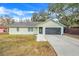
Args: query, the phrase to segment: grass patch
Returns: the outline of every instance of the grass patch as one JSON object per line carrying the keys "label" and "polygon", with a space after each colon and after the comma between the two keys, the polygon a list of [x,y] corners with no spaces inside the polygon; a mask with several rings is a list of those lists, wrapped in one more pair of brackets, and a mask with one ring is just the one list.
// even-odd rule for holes
{"label": "grass patch", "polygon": [[0,35],[0,55],[3,56],[56,56],[57,55],[55,51],[50,45],[48,42],[38,42],[34,39],[36,39],[36,36],[34,35]]}

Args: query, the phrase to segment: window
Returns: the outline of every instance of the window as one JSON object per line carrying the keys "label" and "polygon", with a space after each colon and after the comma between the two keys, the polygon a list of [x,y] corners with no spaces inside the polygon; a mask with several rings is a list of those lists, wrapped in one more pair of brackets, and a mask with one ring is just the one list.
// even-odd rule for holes
{"label": "window", "polygon": [[43,32],[43,28],[41,27],[39,27],[39,33],[42,34]]}
{"label": "window", "polygon": [[28,32],[33,32],[33,27],[28,27]]}
{"label": "window", "polygon": [[37,30],[37,27],[34,28]]}
{"label": "window", "polygon": [[17,27],[17,33],[19,31],[19,27]]}

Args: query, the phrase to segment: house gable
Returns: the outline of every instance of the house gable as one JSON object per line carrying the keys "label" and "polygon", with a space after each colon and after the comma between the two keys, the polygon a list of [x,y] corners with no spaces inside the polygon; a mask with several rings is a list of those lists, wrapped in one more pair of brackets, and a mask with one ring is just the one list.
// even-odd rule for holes
{"label": "house gable", "polygon": [[48,20],[46,21],[41,23],[36,26],[41,27],[63,27],[65,26],[60,23],[58,23],[52,20]]}

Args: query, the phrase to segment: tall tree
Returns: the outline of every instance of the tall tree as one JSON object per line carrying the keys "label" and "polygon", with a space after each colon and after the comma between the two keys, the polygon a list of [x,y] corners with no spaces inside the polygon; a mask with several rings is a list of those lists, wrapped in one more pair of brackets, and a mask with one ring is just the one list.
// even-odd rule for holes
{"label": "tall tree", "polygon": [[37,21],[38,17],[38,13],[33,13],[32,16],[31,20],[35,22]]}
{"label": "tall tree", "polygon": [[[57,16],[59,18],[60,22],[68,26],[70,26],[75,23],[78,23],[79,19],[78,21],[79,13],[79,4],[77,3],[64,3],[66,4],[62,3],[57,3],[55,4],[49,4],[49,10],[52,14],[53,11],[53,13],[57,13],[56,17]],[[71,11],[73,13],[70,14]],[[68,11],[69,13],[67,13]],[[68,14],[70,15],[67,15]]]}
{"label": "tall tree", "polygon": [[33,13],[32,17],[32,21],[41,22],[46,21],[49,17],[48,16],[48,12],[44,10],[41,10],[37,13]]}

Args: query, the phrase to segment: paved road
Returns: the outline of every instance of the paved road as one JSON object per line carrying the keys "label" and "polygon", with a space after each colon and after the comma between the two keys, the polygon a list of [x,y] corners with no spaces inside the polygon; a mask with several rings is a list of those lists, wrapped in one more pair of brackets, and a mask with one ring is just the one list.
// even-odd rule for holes
{"label": "paved road", "polygon": [[61,56],[79,56],[79,40],[78,40],[74,38],[63,35],[64,36],[58,35],[47,35],[45,36],[46,38],[49,42],[54,48],[58,55]]}

